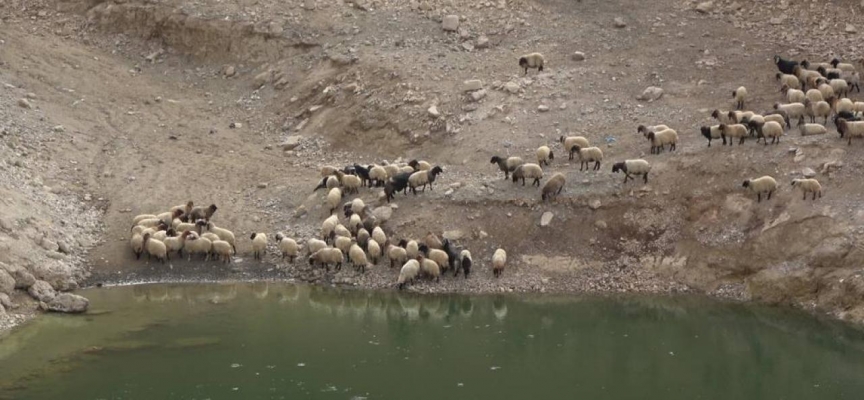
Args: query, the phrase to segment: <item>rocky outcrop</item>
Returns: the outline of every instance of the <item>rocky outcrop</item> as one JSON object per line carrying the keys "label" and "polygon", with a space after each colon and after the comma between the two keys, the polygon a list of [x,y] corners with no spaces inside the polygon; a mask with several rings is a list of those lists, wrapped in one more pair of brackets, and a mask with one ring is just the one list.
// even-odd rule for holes
{"label": "rocky outcrop", "polygon": [[48,302],[54,299],[57,295],[55,290],[47,281],[38,280],[28,289],[28,293],[35,299],[41,302]]}
{"label": "rocky outcrop", "polygon": [[48,311],[54,312],[71,313],[81,313],[86,312],[89,306],[89,300],[82,296],[69,293],[62,293],[46,304],[40,304],[40,307]]}

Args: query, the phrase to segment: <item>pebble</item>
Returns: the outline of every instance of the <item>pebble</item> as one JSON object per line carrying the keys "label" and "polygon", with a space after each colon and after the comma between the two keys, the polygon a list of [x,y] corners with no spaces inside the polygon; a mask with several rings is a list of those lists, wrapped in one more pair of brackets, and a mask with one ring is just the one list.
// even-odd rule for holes
{"label": "pebble", "polygon": [[483,84],[481,80],[477,79],[473,79],[469,80],[463,81],[462,90],[467,92],[469,91],[473,91],[480,90],[483,88]]}
{"label": "pebble", "polygon": [[699,3],[696,7],[696,11],[701,13],[706,14],[712,11],[714,5],[712,0]]}
{"label": "pebble", "polygon": [[855,33],[857,32],[856,28],[852,25],[850,24],[846,24],[844,30],[847,33]]}
{"label": "pebble", "polygon": [[806,178],[812,178],[816,176],[816,173],[812,168],[806,167],[802,169],[802,175]]}
{"label": "pebble", "polygon": [[585,60],[585,55],[583,52],[577,51],[578,52],[574,52],[571,56],[571,59],[574,61],[581,61]]}
{"label": "pebble", "polygon": [[540,224],[541,227],[545,227],[549,225],[554,216],[552,212],[546,212],[543,213],[541,217]]}
{"label": "pebble", "polygon": [[601,206],[601,201],[597,199],[593,200],[592,199],[589,203],[589,207],[593,210],[599,209]]}
{"label": "pebble", "polygon": [[260,183],[256,186],[260,189],[266,189],[268,187],[268,183],[267,183],[261,182],[263,183]]}
{"label": "pebble", "polygon": [[478,49],[484,49],[489,47],[489,39],[486,35],[481,35],[477,40],[475,46]]}
{"label": "pebble", "polygon": [[651,102],[659,99],[662,97],[664,92],[662,88],[650,86],[643,91],[641,95],[637,96],[637,100],[647,101]]}
{"label": "pebble", "polygon": [[242,123],[239,123],[233,122],[229,124],[229,128],[233,129],[238,128],[236,129],[242,128]]}
{"label": "pebble", "polygon": [[487,93],[486,90],[481,89],[470,94],[473,101],[478,101],[486,97]]}
{"label": "pebble", "polygon": [[24,98],[22,98],[17,101],[18,106],[26,109],[30,109],[32,108],[32,104],[26,99]]}
{"label": "pebble", "polygon": [[539,105],[538,107],[538,111],[542,112],[546,112],[550,110],[550,108],[546,105]]}
{"label": "pebble", "polygon": [[288,137],[287,137],[285,141],[280,144],[283,150],[286,151],[293,150],[299,146],[302,138],[302,136],[298,135],[293,135]]}
{"label": "pebble", "polygon": [[431,116],[435,118],[439,117],[440,116],[440,112],[438,110],[436,105],[432,105],[427,109],[427,113]]}
{"label": "pebble", "polygon": [[234,66],[230,66],[230,65],[226,67],[224,71],[224,76],[227,77],[232,77],[236,74],[236,70]]}
{"label": "pebble", "polygon": [[446,15],[442,20],[442,29],[446,31],[457,31],[459,24],[459,19],[458,15]]}
{"label": "pebble", "polygon": [[614,27],[619,28],[625,28],[627,25],[623,17],[615,17],[613,21],[613,23]]}

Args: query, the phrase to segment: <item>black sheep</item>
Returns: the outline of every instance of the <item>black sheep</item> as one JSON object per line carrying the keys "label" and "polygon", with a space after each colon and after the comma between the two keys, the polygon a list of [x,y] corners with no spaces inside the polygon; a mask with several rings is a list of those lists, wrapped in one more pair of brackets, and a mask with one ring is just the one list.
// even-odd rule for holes
{"label": "black sheep", "polygon": [[385,185],[385,193],[388,204],[393,197],[396,192],[403,191],[407,195],[408,180],[411,174],[410,172],[405,172],[396,175],[390,179],[388,181]]}
{"label": "black sheep", "polygon": [[774,61],[777,66],[779,71],[785,74],[793,74],[794,69],[799,63],[795,61],[791,60],[786,60],[782,58],[778,55],[775,54]]}
{"label": "black sheep", "polygon": [[[712,139],[711,128],[707,126],[702,126],[701,128],[701,132],[704,137],[708,139],[708,148],[709,146],[710,148]],[[723,142],[723,145],[726,145],[726,141],[725,136],[726,135],[721,132],[720,136]]]}

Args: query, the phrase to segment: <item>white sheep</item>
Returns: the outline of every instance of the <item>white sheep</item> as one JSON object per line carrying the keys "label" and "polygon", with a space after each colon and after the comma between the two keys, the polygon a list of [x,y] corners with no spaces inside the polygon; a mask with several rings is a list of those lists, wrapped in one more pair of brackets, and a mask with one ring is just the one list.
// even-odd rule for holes
{"label": "white sheep", "polygon": [[573,147],[578,146],[584,148],[590,147],[590,143],[585,137],[579,136],[575,136],[567,137],[561,136],[558,141],[562,144],[565,152],[569,153],[569,160],[573,160]]}
{"label": "white sheep", "polygon": [[253,255],[253,259],[261,260],[263,255],[266,251],[267,245],[267,238],[266,234],[262,233],[252,233],[250,237],[252,243]]}
{"label": "white sheep", "polygon": [[331,166],[322,166],[320,170],[320,177],[324,178],[331,175],[335,174],[339,169],[335,167]]}
{"label": "white sheep", "polygon": [[847,63],[841,63],[839,59],[838,58],[834,58],[830,63],[835,69],[838,69],[842,71],[847,71],[852,72],[856,71],[855,67],[853,64]]}
{"label": "white sheep", "polygon": [[499,248],[494,252],[492,260],[493,274],[495,278],[500,277],[504,270],[507,258],[506,250]]}
{"label": "white sheep", "polygon": [[799,121],[798,129],[799,128],[801,136],[808,136],[826,134],[827,130],[823,125],[812,123],[803,123],[803,115]]}
{"label": "white sheep", "polygon": [[[805,93],[806,98],[815,103],[819,101],[824,101],[825,99],[820,91],[816,89],[810,89]],[[799,102],[803,104],[803,101]],[[789,103],[794,103],[790,101]]]}
{"label": "white sheep", "polygon": [[807,109],[806,113],[810,118],[811,123],[815,123],[816,117],[823,117],[825,125],[827,123],[827,119],[831,113],[831,107],[828,103],[824,101],[820,101],[815,103],[811,102],[809,99],[805,99],[804,105]]}
{"label": "white sheep", "polygon": [[390,262],[390,268],[393,268],[394,265],[397,265],[405,262],[408,258],[407,252],[404,248],[397,246],[391,244],[387,246],[387,255]]}
{"label": "white sheep", "polygon": [[323,249],[328,247],[325,241],[317,239],[311,238],[307,240],[306,245],[308,251],[306,255],[311,255],[319,250]]}
{"label": "white sheep", "polygon": [[822,196],[822,188],[820,183],[815,179],[793,179],[791,185],[794,187],[798,187],[803,193],[803,200],[806,200],[807,194],[812,192],[812,200],[816,200],[817,194],[820,199]]}
{"label": "white sheep", "polygon": [[413,171],[427,170],[431,170],[432,169],[432,165],[426,161],[420,160],[419,161],[415,159],[416,160],[409,161],[408,166],[412,168]]}
{"label": "white sheep", "polygon": [[211,222],[207,222],[207,227],[208,231],[213,233],[219,237],[223,241],[228,242],[231,246],[236,255],[236,243],[234,233],[226,229],[217,227]]}
{"label": "white sheep", "polygon": [[850,113],[854,111],[854,102],[846,97],[842,99],[832,99],[832,107],[835,114],[839,114],[845,112]]}
{"label": "white sheep", "polygon": [[[802,90],[790,88],[785,85],[781,89],[781,91],[786,97],[788,103],[802,102],[803,103],[806,98],[806,94]],[[821,98],[821,93],[819,93],[819,94]]]}
{"label": "white sheep", "polygon": [[325,205],[327,206],[329,211],[328,215],[332,214],[338,208],[342,198],[342,191],[338,188],[334,188],[329,191],[326,197]]}
{"label": "white sheep", "polygon": [[341,270],[341,266],[344,259],[343,252],[337,248],[325,248],[317,251],[309,256],[308,263],[314,267],[315,261],[324,266],[325,270],[329,272],[329,265],[334,264],[337,270]]}
{"label": "white sheep", "polygon": [[651,151],[652,154],[658,154],[665,149],[665,145],[670,144],[670,151],[674,151],[677,147],[678,135],[676,131],[672,129],[668,129],[657,132],[649,132],[647,136],[648,140],[652,142]]}
{"label": "white sheep", "polygon": [[509,179],[510,172],[514,171],[518,166],[524,164],[524,161],[519,157],[514,157],[504,158],[497,156],[493,156],[490,161],[491,164],[497,164],[502,172],[505,172],[505,179]]}
{"label": "white sheep", "polygon": [[[655,132],[663,130],[670,129],[668,126],[660,124],[661,125],[647,126],[643,125],[639,125],[637,128],[637,133],[644,135],[642,136],[647,136],[647,133],[653,131]],[[590,147],[586,145],[582,147]]]}
{"label": "white sheep", "polygon": [[733,111],[729,111],[729,115],[728,119],[734,123],[742,123],[742,122],[753,118],[756,114],[751,111],[739,111],[735,110]]}
{"label": "white sheep", "polygon": [[430,279],[435,279],[437,283],[440,281],[441,269],[441,264],[438,263],[431,259],[420,256],[418,260],[421,266],[421,270],[422,274]]}
{"label": "white sheep", "polygon": [[166,247],[167,253],[170,257],[170,252],[176,252],[182,257],[182,250],[185,244],[187,236],[191,234],[185,232],[179,236],[169,237],[165,238],[163,241]]}
{"label": "white sheep", "polygon": [[219,259],[225,263],[230,263],[232,258],[236,251],[231,243],[223,240],[212,241],[212,252],[219,257]]}
{"label": "white sheep", "polygon": [[542,169],[539,165],[531,163],[527,163],[517,167],[514,171],[512,175],[512,180],[515,184],[520,179],[522,180],[522,184],[524,187],[526,178],[529,179],[533,179],[532,186],[536,184],[538,186],[540,185],[540,181],[543,177],[543,173]]}
{"label": "white sheep", "polygon": [[[406,251],[407,255],[410,259],[413,259],[417,257],[419,252],[419,246],[418,242],[414,240],[411,240],[406,243],[404,247]],[[400,242],[401,246],[402,242]]]}
{"label": "white sheep", "polygon": [[[600,148],[596,147],[581,148],[579,145],[574,146],[572,151],[579,153],[580,165],[580,171],[590,168],[590,163],[594,162],[593,170],[599,170],[603,159],[603,153]],[[539,187],[539,180],[538,185]]]}
{"label": "white sheep", "polygon": [[831,79],[828,83],[836,94],[840,97],[848,96],[849,92],[849,86],[846,80],[842,79]]}
{"label": "white sheep", "polygon": [[204,261],[208,261],[210,258],[210,254],[212,250],[212,242],[209,238],[200,237],[193,232],[188,232],[188,236],[185,241],[184,245],[184,249],[186,252],[188,257],[187,261],[191,261],[192,256],[195,254],[203,254],[205,257]]}
{"label": "white sheep", "polygon": [[449,259],[449,255],[445,251],[437,249],[428,249],[426,257],[431,260],[435,262],[439,265],[441,270],[446,270],[450,264]]}
{"label": "white sheep", "polygon": [[371,235],[372,239],[377,242],[380,246],[386,246],[387,242],[387,237],[383,229],[378,226],[377,226],[372,230]]}
{"label": "white sheep", "polygon": [[702,134],[708,141],[708,147],[710,147],[712,140],[722,139],[723,145],[725,145],[726,141],[725,137],[719,128],[721,125],[713,125],[711,126],[701,126],[700,130]]}
{"label": "white sheep", "polygon": [[143,248],[147,251],[148,255],[148,260],[150,256],[155,257],[162,263],[164,264],[167,258],[167,249],[164,243],[160,241],[154,240],[149,233],[143,236]]}
{"label": "white sheep", "polygon": [[365,215],[366,207],[364,201],[360,198],[356,198],[351,201],[350,209],[352,213],[361,216],[361,219]]}
{"label": "white sheep", "polygon": [[525,70],[525,74],[526,76],[529,68],[534,69],[534,68],[538,69],[538,73],[543,71],[545,62],[544,56],[540,53],[535,52],[521,56],[519,59],[519,66]]}
{"label": "white sheep", "polygon": [[370,259],[370,263],[376,266],[381,256],[381,246],[374,240],[370,240],[367,244],[367,251]]}
{"label": "white sheep", "polygon": [[427,183],[432,191],[433,183],[438,175],[442,173],[443,169],[439,166],[435,166],[430,170],[423,170],[412,173],[409,177],[409,187],[416,196],[416,188],[422,185],[424,193]]}
{"label": "white sheep", "polygon": [[349,253],[349,258],[352,264],[356,270],[362,273],[365,273],[366,268],[369,263],[365,253],[361,247],[355,243],[350,246]]}
{"label": "white sheep", "polygon": [[353,239],[349,237],[338,236],[334,241],[334,247],[338,248],[344,253],[348,253],[352,244],[353,244]]}
{"label": "white sheep", "polygon": [[846,137],[848,138],[848,145],[851,145],[852,139],[853,137],[858,138],[864,138],[864,121],[848,121],[843,118],[836,118],[836,124],[838,132],[841,138]]}
{"label": "white sheep", "polygon": [[554,197],[561,193],[566,182],[564,174],[560,173],[556,173],[549,179],[543,187],[541,191],[541,200],[545,201]]}
{"label": "white sheep", "polygon": [[798,119],[805,114],[806,108],[803,103],[793,103],[785,104],[775,103],[773,108],[776,110],[785,112],[789,120]]}
{"label": "white sheep", "polygon": [[154,214],[140,214],[142,215],[138,215],[133,218],[133,226],[137,226],[140,221],[150,219],[158,219],[156,215]]}
{"label": "white sheep", "polygon": [[[736,123],[730,117],[730,112],[724,111],[716,109],[712,112],[711,117],[716,119],[720,124],[727,124]],[[645,135],[647,138],[647,131]],[[659,131],[661,130],[656,130]]]}
{"label": "white sheep", "polygon": [[333,234],[334,238],[343,237],[348,237],[348,238],[352,237],[352,234],[348,228],[341,224],[337,224],[333,231]]}
{"label": "white sheep", "polygon": [[143,236],[139,233],[133,233],[130,239],[130,246],[137,259],[139,259],[141,254],[142,254],[144,249],[143,245],[144,243]]}
{"label": "white sheep", "polygon": [[767,199],[770,200],[772,194],[777,188],[776,180],[770,176],[765,176],[758,178],[745,180],[741,186],[757,193],[757,202],[761,202],[761,194],[767,192]]}
{"label": "white sheep", "polygon": [[469,250],[465,249],[460,253],[459,260],[459,264],[456,269],[454,276],[458,276],[459,266],[464,271],[464,275],[466,279],[467,279],[473,264],[473,259]]}
{"label": "white sheep", "polygon": [[321,228],[321,236],[322,240],[326,241],[330,240],[335,228],[339,223],[338,216],[334,215],[331,215],[323,221]]}
{"label": "white sheep", "polygon": [[554,160],[554,154],[549,147],[544,145],[539,147],[536,151],[537,163],[542,166],[544,165],[548,167],[550,160]]}
{"label": "white sheep", "polygon": [[823,78],[818,85],[817,89],[821,92],[823,99],[828,99],[836,97],[833,87],[826,82]]}
{"label": "white sheep", "polygon": [[359,189],[362,185],[362,179],[358,176],[345,174],[341,179],[342,185],[346,193],[359,193]]}
{"label": "white sheep", "polygon": [[357,231],[363,226],[362,221],[359,215],[357,214],[352,214],[349,218],[348,224],[348,228],[351,233],[356,234]]}
{"label": "white sheep", "polygon": [[781,71],[776,74],[776,79],[780,82],[782,86],[793,89],[800,89],[801,85],[800,81],[796,75],[783,74]]}
{"label": "white sheep", "polygon": [[648,175],[651,170],[651,165],[646,160],[638,159],[633,159],[613,164],[612,170],[613,174],[619,171],[623,172],[625,175],[624,183],[626,184],[628,179],[634,179],[632,175],[643,175],[643,181],[646,185],[648,182]]}
{"label": "white sheep", "polygon": [[744,108],[747,97],[747,90],[743,85],[732,92],[732,96],[736,102],[736,108],[740,110]]}
{"label": "white sheep", "polygon": [[786,120],[784,116],[779,114],[768,114],[770,115],[766,115],[762,118],[764,118],[765,122],[772,121],[776,122],[782,126],[786,126],[788,125]]}
{"label": "white sheep", "polygon": [[761,130],[761,135],[764,140],[764,143],[767,147],[767,140],[769,137],[772,138],[772,144],[778,143],[779,145],[780,138],[783,134],[783,126],[779,123],[775,121],[766,121]]}
{"label": "white sheep", "polygon": [[289,263],[293,264],[295,259],[299,253],[299,247],[297,243],[294,239],[286,237],[282,232],[277,232],[275,236],[276,241],[279,249],[282,255],[282,259],[289,257]]}
{"label": "white sheep", "polygon": [[409,259],[401,268],[400,273],[397,280],[397,284],[399,289],[403,289],[406,284],[410,282],[413,283],[419,273],[420,269],[420,265],[418,261],[414,259]]}
{"label": "white sheep", "polygon": [[374,181],[376,186],[383,186],[385,182],[386,182],[388,178],[388,174],[385,168],[381,166],[372,166],[369,170],[369,176],[370,180]]}

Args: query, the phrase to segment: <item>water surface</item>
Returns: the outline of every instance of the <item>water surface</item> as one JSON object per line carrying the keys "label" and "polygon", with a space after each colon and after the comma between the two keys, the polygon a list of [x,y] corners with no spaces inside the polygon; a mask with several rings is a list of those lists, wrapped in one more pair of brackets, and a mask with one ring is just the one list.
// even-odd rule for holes
{"label": "water surface", "polygon": [[818,320],[797,312],[763,307],[719,303],[700,298],[507,296],[420,296],[388,292],[349,291],[263,282],[251,284],[148,285],[88,290],[93,316],[50,315],[39,318],[0,340],[0,399],[576,399],[861,399],[864,394],[864,334],[839,323]]}

